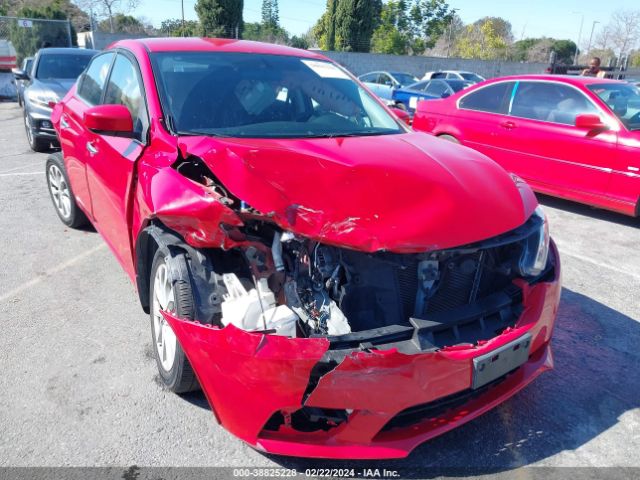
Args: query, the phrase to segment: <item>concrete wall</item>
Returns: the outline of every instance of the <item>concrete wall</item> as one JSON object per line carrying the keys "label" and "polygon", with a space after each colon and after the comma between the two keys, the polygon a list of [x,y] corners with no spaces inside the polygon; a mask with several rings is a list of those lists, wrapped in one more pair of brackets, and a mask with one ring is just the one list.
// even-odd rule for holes
{"label": "concrete wall", "polygon": [[104,49],[112,43],[119,40],[135,38],[146,38],[148,35],[140,34],[116,33],[110,33],[98,31],[93,31],[89,32],[82,32],[77,34],[78,46],[82,48],[102,50]]}
{"label": "concrete wall", "polygon": [[549,65],[545,63],[529,63],[471,60],[455,58],[445,58],[418,56],[405,56],[381,54],[342,52],[329,52],[319,52],[344,66],[354,74],[359,75],[372,71],[379,70],[406,72],[410,73],[420,78],[428,71],[445,70],[463,70],[475,72],[487,78],[509,75],[539,73],[543,73]]}

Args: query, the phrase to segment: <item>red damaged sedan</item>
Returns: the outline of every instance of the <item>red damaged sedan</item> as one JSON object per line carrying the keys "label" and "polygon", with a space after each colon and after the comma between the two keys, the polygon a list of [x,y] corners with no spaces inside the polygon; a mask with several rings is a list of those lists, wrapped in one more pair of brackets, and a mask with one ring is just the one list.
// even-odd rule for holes
{"label": "red damaged sedan", "polygon": [[635,216],[640,216],[640,89],[626,82],[587,77],[527,75],[499,78],[479,84],[443,100],[419,103],[413,124],[414,128],[473,148],[493,159],[507,170],[523,178],[536,191]]}
{"label": "red damaged sedan", "polygon": [[312,457],[355,458],[403,458],[420,443],[473,419],[513,395],[553,365],[550,343],[560,295],[560,263],[545,218],[528,186],[477,152],[411,131],[346,71],[319,54],[278,46],[232,40],[196,39],[122,40],[94,58],[75,86],[55,108],[53,118],[63,151],[47,159],[47,182],[57,214],[68,227],[91,221],[137,287],[142,308],[150,314],[153,344],[160,376],[168,388],[179,393],[202,387],[218,422],[245,442],[265,452]]}

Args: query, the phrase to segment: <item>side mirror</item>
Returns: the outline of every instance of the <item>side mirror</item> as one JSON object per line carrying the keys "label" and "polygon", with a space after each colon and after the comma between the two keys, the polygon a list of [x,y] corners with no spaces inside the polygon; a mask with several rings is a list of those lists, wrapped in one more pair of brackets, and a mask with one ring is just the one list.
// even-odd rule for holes
{"label": "side mirror", "polygon": [[578,114],[575,119],[575,126],[578,128],[588,130],[599,130],[608,128],[606,124],[602,122],[600,116],[595,114]]}
{"label": "side mirror", "polygon": [[394,113],[396,117],[408,125],[412,124],[411,123],[411,117],[409,113],[405,110],[397,107],[390,107],[390,110]]}
{"label": "side mirror", "polygon": [[16,80],[29,80],[30,78],[28,74],[24,70],[18,69],[12,69],[12,72]]}
{"label": "side mirror", "polygon": [[133,121],[129,110],[123,105],[112,105],[107,104],[93,107],[85,111],[83,118],[85,126],[92,131],[99,134],[113,136],[132,138],[134,136],[133,125]]}

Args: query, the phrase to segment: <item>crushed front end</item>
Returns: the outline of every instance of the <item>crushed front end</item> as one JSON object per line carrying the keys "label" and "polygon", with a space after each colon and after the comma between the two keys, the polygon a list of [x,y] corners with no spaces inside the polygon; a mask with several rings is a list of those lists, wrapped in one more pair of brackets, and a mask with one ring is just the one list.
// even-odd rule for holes
{"label": "crushed front end", "polygon": [[419,253],[364,252],[314,241],[263,221],[264,215],[248,210],[244,212],[242,232],[230,254],[237,253],[237,262],[211,262],[234,266],[214,273],[206,284],[214,290],[210,316],[195,323],[164,314],[180,341],[220,424],[245,441],[262,451],[288,455],[337,458],[397,458],[407,456],[417,445],[480,415],[516,393],[553,364],[550,341],[560,297],[560,264],[557,250],[549,237],[545,218],[538,209],[522,226],[496,237],[460,247]]}

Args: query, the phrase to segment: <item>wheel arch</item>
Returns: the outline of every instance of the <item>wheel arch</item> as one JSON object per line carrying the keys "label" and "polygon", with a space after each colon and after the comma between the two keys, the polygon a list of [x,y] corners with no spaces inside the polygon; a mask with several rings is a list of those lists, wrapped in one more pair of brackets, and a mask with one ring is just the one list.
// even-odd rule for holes
{"label": "wheel arch", "polygon": [[141,306],[147,314],[150,309],[150,277],[153,259],[158,249],[162,249],[175,253],[184,253],[187,266],[187,273],[192,286],[194,305],[194,320],[204,324],[211,324],[219,320],[221,312],[222,293],[219,288],[220,276],[214,266],[223,266],[229,261],[233,262],[232,251],[224,251],[217,249],[196,248],[186,243],[183,237],[156,219],[147,225],[140,233],[137,238],[135,248],[136,285]]}

